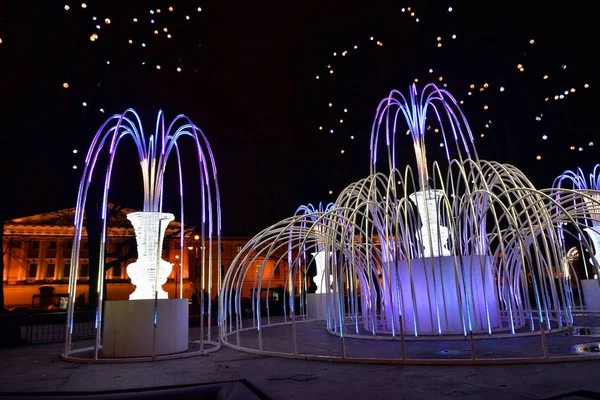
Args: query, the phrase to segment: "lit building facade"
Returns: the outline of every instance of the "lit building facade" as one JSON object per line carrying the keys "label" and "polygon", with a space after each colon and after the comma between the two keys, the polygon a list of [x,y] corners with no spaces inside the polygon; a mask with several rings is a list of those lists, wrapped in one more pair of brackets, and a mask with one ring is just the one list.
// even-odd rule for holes
{"label": "lit building facade", "polygon": [[[41,294],[54,296],[53,305],[61,295],[67,295],[73,242],[73,224],[74,208],[9,220],[5,222],[3,246],[4,269],[3,282],[6,308],[21,306],[37,308],[47,308],[47,303],[40,304]],[[131,246],[136,246],[134,230],[125,215],[136,210],[109,205],[108,239],[106,249],[106,300],[127,300],[135,288],[127,277],[126,267],[136,259],[131,254]],[[179,238],[181,227],[176,220],[168,225],[164,240],[162,258],[173,265],[173,269],[163,289],[169,294],[169,298],[176,298],[182,275],[183,287],[183,297],[192,299],[195,289],[196,276],[209,265],[207,249],[203,249],[201,238],[195,239],[193,228],[186,228],[182,261],[181,242]],[[90,271],[89,248],[85,228],[82,236],[77,285],[77,295],[82,295],[88,300],[88,284]],[[221,237],[221,263],[224,275],[235,257],[248,241],[249,237]],[[212,252],[212,296],[215,297],[218,280],[218,249],[215,237]],[[250,297],[258,269],[265,259],[257,258],[254,275],[245,277],[242,290],[245,297]],[[285,269],[278,268],[269,283],[272,288],[284,285]],[[267,265],[263,280],[269,280],[273,266]]]}

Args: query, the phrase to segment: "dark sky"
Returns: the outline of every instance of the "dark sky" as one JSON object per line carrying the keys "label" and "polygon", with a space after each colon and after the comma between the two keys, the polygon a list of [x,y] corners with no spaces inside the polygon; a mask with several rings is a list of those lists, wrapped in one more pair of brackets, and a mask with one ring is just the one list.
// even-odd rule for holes
{"label": "dark sky", "polygon": [[[158,108],[164,109],[168,121],[180,113],[185,114],[206,133],[215,154],[221,191],[225,234],[251,234],[293,213],[299,205],[332,201],[346,185],[368,175],[370,129],[378,102],[394,88],[406,92],[416,77],[421,84],[443,77],[449,91],[460,101],[474,134],[480,158],[516,164],[540,187],[548,187],[557,173],[580,166],[589,169],[599,160],[597,134],[593,93],[595,50],[592,14],[584,2],[559,3],[556,8],[545,2],[423,1],[412,4],[395,1],[345,2],[335,0],[291,2],[161,1],[87,1],[84,9],[81,1],[24,1],[0,2],[0,92],[4,101],[1,108],[0,153],[3,181],[0,208],[12,217],[74,206],[81,173],[82,159],[95,132],[107,117],[133,107],[141,116],[145,130],[152,133]],[[134,156],[133,148],[124,146],[111,200],[138,209],[143,197],[138,187],[139,173],[129,161]],[[186,196],[191,217],[199,197],[192,181]],[[197,167],[188,160],[184,174],[193,177]],[[412,162],[411,152],[401,153],[401,166]],[[576,91],[555,102],[554,96],[575,87]],[[482,93],[477,90],[486,82],[490,86]],[[469,97],[470,83],[477,85]],[[99,40],[89,41],[95,32]]]}

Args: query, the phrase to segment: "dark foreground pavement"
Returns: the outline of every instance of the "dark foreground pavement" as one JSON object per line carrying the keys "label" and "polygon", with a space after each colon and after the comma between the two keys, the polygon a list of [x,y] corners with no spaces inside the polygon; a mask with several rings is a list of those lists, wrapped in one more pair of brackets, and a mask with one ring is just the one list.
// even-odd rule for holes
{"label": "dark foreground pavement", "polygon": [[409,366],[323,362],[267,357],[240,352],[225,347],[209,355],[182,359],[132,364],[75,364],[60,360],[62,345],[53,344],[0,349],[0,400],[13,399],[71,399],[84,397],[92,400],[177,398],[182,399],[351,399],[462,399],[600,399],[600,361],[585,361],[569,363],[483,366]]}

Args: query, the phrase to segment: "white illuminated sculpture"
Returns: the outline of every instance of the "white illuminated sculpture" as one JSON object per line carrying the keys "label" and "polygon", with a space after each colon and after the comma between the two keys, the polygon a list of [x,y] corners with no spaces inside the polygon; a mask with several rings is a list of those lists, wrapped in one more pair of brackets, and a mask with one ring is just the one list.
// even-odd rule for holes
{"label": "white illuminated sculpture", "polygon": [[322,250],[313,254],[316,265],[317,272],[313,279],[313,280],[317,286],[315,293],[320,294],[328,293],[330,291],[326,290],[327,284],[325,279],[326,261],[326,254],[324,250]]}
{"label": "white illuminated sculpture", "polygon": [[[593,243],[595,252],[594,257],[597,265],[600,265],[600,192],[590,192],[585,193],[592,197],[584,197],[584,201],[586,205],[587,212],[592,220],[592,227],[585,228],[584,231],[588,233]],[[592,264],[595,263],[591,260]]]}
{"label": "white illuminated sculpture", "polygon": [[420,237],[421,243],[423,247],[423,257],[430,257],[449,256],[450,252],[447,247],[448,235],[448,228],[439,224],[439,203],[444,194],[443,190],[435,189],[437,190],[428,189],[416,192],[409,195],[410,199],[417,207],[421,222]]}
{"label": "white illuminated sculpture", "polygon": [[[166,229],[169,223],[174,220],[174,215],[170,213],[150,212],[136,212],[126,215],[133,225],[135,232],[137,245],[138,257],[137,261],[130,264],[127,268],[127,273],[136,288],[129,298],[131,300],[152,299],[156,298],[161,299],[168,299],[168,293],[162,289],[172,271],[173,264],[161,259],[162,246]],[[156,273],[158,265],[158,277]]]}

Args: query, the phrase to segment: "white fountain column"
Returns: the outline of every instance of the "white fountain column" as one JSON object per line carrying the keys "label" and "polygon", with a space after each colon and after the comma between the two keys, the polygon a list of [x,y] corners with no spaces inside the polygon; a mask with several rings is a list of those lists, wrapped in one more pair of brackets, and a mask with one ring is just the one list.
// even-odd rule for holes
{"label": "white fountain column", "polygon": [[308,317],[323,320],[327,319],[327,296],[331,291],[330,287],[331,283],[330,274],[326,272],[326,260],[327,254],[324,249],[325,238],[324,237],[324,226],[320,224],[315,227],[317,247],[317,252],[311,253],[314,258],[317,272],[313,279],[314,282],[317,286],[316,292],[307,294],[307,307]]}
{"label": "white fountain column", "polygon": [[[136,287],[135,291],[129,296],[129,300],[151,299],[155,299],[155,290],[159,299],[168,299],[168,293],[161,288],[166,282],[172,270],[173,264],[160,259],[165,232],[169,223],[174,219],[174,215],[169,213],[149,212],[135,212],[127,215],[127,218],[131,221],[135,231],[138,254],[138,258],[136,262],[130,264],[127,268],[127,273],[133,283]],[[158,279],[156,273],[158,263]]]}
{"label": "white fountain column", "polygon": [[[584,198],[584,202],[586,209],[586,213],[592,218],[592,227],[585,228],[584,231],[589,235],[594,247],[594,257],[589,260],[593,267],[593,276],[596,278],[596,265],[600,265],[600,193],[596,192],[587,192],[592,198]],[[584,302],[587,310],[591,310],[600,311],[600,287],[597,279],[581,279],[582,288],[584,296]]]}
{"label": "white fountain column", "polygon": [[174,215],[169,213],[149,212],[135,212],[127,215],[135,230],[138,253],[138,260],[127,267],[127,273],[136,288],[128,300],[106,301],[102,345],[102,354],[106,357],[140,357],[178,353],[188,350],[188,316],[189,310],[188,299],[169,299],[167,292],[162,289],[172,271],[172,264],[160,259],[165,231],[170,221],[174,220]]}
{"label": "white fountain column", "polygon": [[420,237],[423,248],[423,257],[430,257],[449,256],[450,252],[447,247],[447,243],[449,235],[447,227],[439,225],[439,203],[444,194],[442,190],[433,189],[415,192],[409,195],[410,200],[417,206],[421,222]]}

